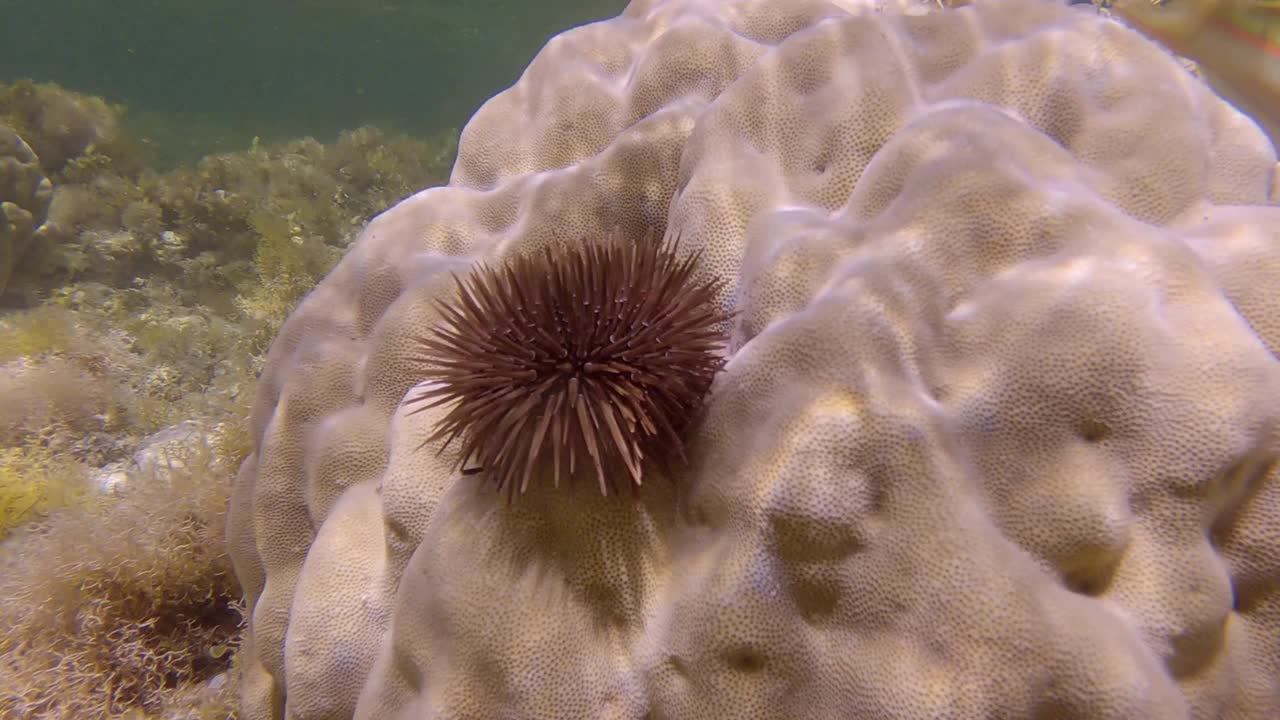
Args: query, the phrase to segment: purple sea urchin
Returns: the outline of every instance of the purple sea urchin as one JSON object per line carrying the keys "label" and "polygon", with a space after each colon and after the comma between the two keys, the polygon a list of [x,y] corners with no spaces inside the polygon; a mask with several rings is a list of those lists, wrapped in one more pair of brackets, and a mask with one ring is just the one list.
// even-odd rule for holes
{"label": "purple sea urchin", "polygon": [[677,256],[676,241],[660,241],[651,231],[638,241],[614,234],[603,240],[516,258],[499,267],[480,266],[465,279],[456,278],[456,297],[436,304],[445,322],[419,341],[424,354],[418,357],[429,385],[405,402],[421,405],[414,412],[448,403],[454,403],[425,444],[444,437],[446,446],[461,436],[461,467],[473,463],[511,497],[517,488],[523,494],[534,475],[549,468],[554,483],[572,478],[587,461],[594,468],[602,493],[608,495],[614,474],[625,472],[636,487],[642,483],[642,466],[648,458],[665,465],[672,457],[684,458],[683,434],[723,362],[719,352],[726,340],[721,327],[730,316],[712,302],[720,281],[694,282],[692,275],[701,253]]}

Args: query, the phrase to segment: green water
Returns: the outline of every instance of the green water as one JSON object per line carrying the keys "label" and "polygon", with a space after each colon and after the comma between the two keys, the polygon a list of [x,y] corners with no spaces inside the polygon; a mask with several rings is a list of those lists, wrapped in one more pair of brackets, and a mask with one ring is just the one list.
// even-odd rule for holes
{"label": "green water", "polygon": [[27,76],[127,104],[129,129],[169,160],[180,161],[215,151],[241,149],[256,136],[266,140],[312,135],[327,142],[340,130],[370,123],[419,135],[460,126],[486,98],[512,83],[547,39],[565,28],[620,13],[624,0],[181,0],[0,0],[0,83]]}

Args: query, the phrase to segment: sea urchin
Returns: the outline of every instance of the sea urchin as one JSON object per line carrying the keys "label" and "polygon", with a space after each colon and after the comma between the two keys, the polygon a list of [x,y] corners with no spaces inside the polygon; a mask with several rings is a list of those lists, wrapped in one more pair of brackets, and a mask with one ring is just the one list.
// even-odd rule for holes
{"label": "sea urchin", "polygon": [[444,448],[461,436],[460,463],[464,473],[482,472],[511,498],[516,488],[525,493],[531,478],[549,470],[554,483],[571,478],[590,461],[603,494],[609,494],[615,475],[626,472],[634,488],[642,483],[642,467],[648,458],[666,466],[673,457],[684,459],[683,435],[722,363],[720,351],[726,341],[723,328],[730,315],[713,303],[720,281],[695,282],[693,276],[700,253],[677,256],[676,241],[661,241],[650,231],[638,241],[613,233],[605,239],[514,258],[500,267],[481,265],[465,279],[455,278],[457,295],[436,305],[445,322],[419,341],[425,386],[406,402],[420,406],[413,411],[454,403],[424,445],[444,437]]}

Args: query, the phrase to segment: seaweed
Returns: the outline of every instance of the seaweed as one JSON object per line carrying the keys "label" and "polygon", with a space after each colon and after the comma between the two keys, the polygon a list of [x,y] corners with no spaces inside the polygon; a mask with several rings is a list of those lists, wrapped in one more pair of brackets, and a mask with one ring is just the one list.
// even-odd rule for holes
{"label": "seaweed", "polygon": [[240,593],[223,546],[222,519],[234,470],[250,450],[247,422],[256,378],[271,340],[298,301],[331,269],[373,215],[423,187],[444,182],[457,142],[453,131],[425,140],[388,135],[371,126],[347,132],[328,145],[308,138],[204,158],[193,166],[158,172],[140,162],[119,121],[124,108],[53,86],[22,81],[0,90],[0,118],[40,153],[40,166],[53,184],[53,199],[38,240],[19,258],[0,303],[0,361],[0,466],[0,619],[8,628],[0,644],[0,715],[7,717],[76,716],[90,717],[233,716]]}
{"label": "seaweed", "polygon": [[[226,461],[209,445],[194,445],[178,464],[153,472],[115,497],[87,496],[70,512],[58,513],[20,538],[24,552],[10,559],[0,583],[0,618],[7,626],[0,643],[0,715],[7,717],[100,717],[155,716],[187,706],[230,705],[234,676],[227,675],[241,625],[240,590],[222,547]],[[211,679],[223,677],[210,689]]]}

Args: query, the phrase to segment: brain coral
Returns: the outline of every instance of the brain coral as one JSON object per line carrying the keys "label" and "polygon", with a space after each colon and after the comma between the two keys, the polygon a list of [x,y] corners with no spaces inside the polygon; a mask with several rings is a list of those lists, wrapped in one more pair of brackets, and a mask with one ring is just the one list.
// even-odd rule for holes
{"label": "brain coral", "polygon": [[[258,445],[237,476],[228,536],[252,617],[243,652],[245,717],[709,720],[713,718],[1272,718],[1280,716],[1280,299],[1280,203],[1275,152],[1258,128],[1139,34],[1092,12],[1034,0],[993,0],[942,12],[847,0],[634,0],[621,16],[553,38],[514,86],[486,102],[464,130],[450,186],[422,191],[374,220],[344,260],[297,309],[271,348],[252,422]],[[735,313],[726,360],[690,440],[691,463],[670,482],[646,482],[638,497],[601,497],[593,483],[533,489],[512,506],[455,471],[455,448],[419,447],[449,408],[410,414],[401,403],[418,382],[414,343],[440,321],[433,301],[454,290],[450,274],[489,260],[602,237],[615,226],[638,237],[651,226],[704,253],[700,273],[723,280],[715,302]]]}

